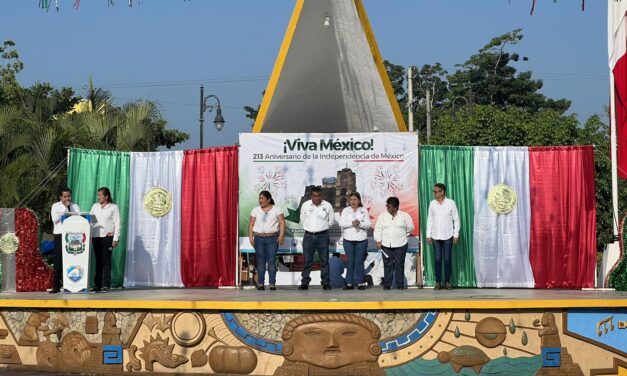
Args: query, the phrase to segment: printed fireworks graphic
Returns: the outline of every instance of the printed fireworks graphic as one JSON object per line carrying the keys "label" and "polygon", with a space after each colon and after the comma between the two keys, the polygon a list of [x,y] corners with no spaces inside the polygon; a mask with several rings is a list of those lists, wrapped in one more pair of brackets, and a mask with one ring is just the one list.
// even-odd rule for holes
{"label": "printed fireworks graphic", "polygon": [[371,182],[371,187],[374,192],[376,192],[379,196],[396,195],[403,189],[403,185],[400,178],[400,174],[398,168],[388,168],[378,167],[375,173]]}
{"label": "printed fireworks graphic", "polygon": [[286,188],[286,174],[282,169],[278,168],[259,168],[259,174],[256,180],[255,190],[258,192],[266,190],[274,194]]}

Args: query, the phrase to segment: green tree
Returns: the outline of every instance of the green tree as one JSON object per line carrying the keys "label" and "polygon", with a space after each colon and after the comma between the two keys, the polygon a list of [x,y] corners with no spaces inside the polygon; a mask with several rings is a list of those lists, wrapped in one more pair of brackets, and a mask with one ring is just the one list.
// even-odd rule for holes
{"label": "green tree", "polygon": [[407,106],[406,79],[407,74],[405,66],[394,64],[387,60],[384,60],[384,65],[392,85],[393,90],[398,102],[401,109],[406,116]]}
{"label": "green tree", "polygon": [[[577,145],[595,145],[595,172],[597,228],[597,250],[602,251],[607,243],[612,242],[613,223],[614,219],[612,206],[608,127],[598,115],[591,116],[581,127],[576,115],[564,116],[555,110],[549,109],[532,112],[517,107],[501,108],[495,105],[475,105],[455,111],[444,112],[439,117],[430,141],[434,144],[501,146],[544,146]],[[619,181],[619,212],[627,211],[627,185],[625,181]]]}
{"label": "green tree", "polygon": [[536,112],[529,112],[517,107],[512,107],[503,109],[496,105],[474,105],[455,110],[443,111],[437,119],[437,124],[434,128],[430,143],[435,144],[462,145],[509,146],[530,146],[571,145],[576,143],[578,122],[576,115],[566,116],[560,115],[556,110],[544,110]]}
{"label": "green tree", "polygon": [[[611,168],[609,130],[608,126],[601,119],[599,115],[594,115],[587,120],[583,126],[578,129],[578,136],[577,143],[582,144],[595,145],[595,178],[597,221],[597,242],[600,251],[605,244],[613,242],[613,223],[618,224],[618,218],[613,217],[611,182]],[[618,192],[619,216],[627,215],[627,181],[618,180]]]}
{"label": "green tree", "polygon": [[503,107],[518,107],[530,111],[537,111],[543,109],[552,109],[562,113],[569,109],[571,102],[565,99],[553,100],[538,92],[543,88],[543,81],[532,79],[532,73],[528,71],[519,73],[512,64],[521,61],[528,61],[527,57],[521,58],[519,54],[507,52],[508,47],[517,45],[523,38],[522,29],[516,29],[510,32],[496,37],[479,50],[478,54],[472,55],[464,64],[456,65],[459,69],[448,77],[451,98],[464,97],[471,103],[480,104],[491,104]]}
{"label": "green tree", "polygon": [[157,103],[149,101],[137,101],[120,107],[114,105],[111,93],[95,86],[90,78],[84,98],[76,96],[72,88],[55,89],[49,83],[37,83],[27,88],[20,87],[17,76],[24,66],[12,41],[5,41],[0,50],[0,177],[0,207],[28,206],[38,213],[45,231],[51,229],[49,214],[50,204],[57,199],[57,190],[66,184],[66,156],[68,147],[132,151],[155,151],[163,146],[169,148],[188,139],[187,133],[167,128],[167,122],[160,114]]}
{"label": "green tree", "polygon": [[[430,112],[431,119],[436,118],[440,112],[451,102],[448,97],[449,91],[447,79],[448,72],[444,69],[440,63],[438,62],[432,65],[427,64],[418,69],[412,75],[413,99],[412,109],[414,112],[414,127],[419,133],[422,139],[426,137],[427,131],[427,112]],[[456,103],[452,102],[453,106]]]}
{"label": "green tree", "polygon": [[[255,107],[249,106],[244,106],[243,108],[246,113],[246,118],[248,118],[252,120],[251,126],[251,130],[253,128],[259,112],[261,105],[261,104]],[[265,97],[265,90],[263,90],[261,96],[262,94],[262,99],[264,95]]]}
{"label": "green tree", "polygon": [[19,87],[16,76],[24,68],[24,64],[19,58],[19,54],[16,49],[13,41],[9,40],[5,40],[0,47],[0,105],[9,103],[17,97],[17,91]]}

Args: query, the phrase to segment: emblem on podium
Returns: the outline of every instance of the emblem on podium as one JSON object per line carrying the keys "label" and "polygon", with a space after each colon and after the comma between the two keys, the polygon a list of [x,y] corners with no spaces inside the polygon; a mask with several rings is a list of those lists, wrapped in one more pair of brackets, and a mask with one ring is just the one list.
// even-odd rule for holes
{"label": "emblem on podium", "polygon": [[19,247],[19,240],[15,234],[11,232],[6,233],[0,237],[0,252],[7,254],[12,254],[16,252]]}
{"label": "emblem on podium", "polygon": [[83,253],[85,250],[86,234],[82,232],[67,232],[65,242],[66,240],[66,250],[68,254],[77,255]]}
{"label": "emblem on podium", "polygon": [[84,275],[84,271],[82,267],[79,265],[75,265],[77,266],[70,266],[67,270],[67,275],[70,280],[76,283],[82,279]]}

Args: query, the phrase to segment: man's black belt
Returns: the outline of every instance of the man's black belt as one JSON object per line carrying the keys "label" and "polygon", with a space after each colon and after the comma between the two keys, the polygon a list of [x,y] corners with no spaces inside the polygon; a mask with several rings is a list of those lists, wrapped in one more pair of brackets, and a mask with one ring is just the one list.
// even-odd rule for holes
{"label": "man's black belt", "polygon": [[312,235],[316,235],[321,234],[328,233],[329,230],[325,230],[323,231],[315,232],[305,231],[305,234]]}

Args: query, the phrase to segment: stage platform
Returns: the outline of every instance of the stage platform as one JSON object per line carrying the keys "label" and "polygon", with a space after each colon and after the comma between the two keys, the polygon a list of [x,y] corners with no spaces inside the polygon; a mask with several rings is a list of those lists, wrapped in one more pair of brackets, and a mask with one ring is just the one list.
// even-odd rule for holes
{"label": "stage platform", "polygon": [[35,371],[75,372],[106,374],[148,372],[179,374],[317,375],[408,375],[574,375],[617,376],[627,374],[627,293],[595,290],[471,289],[435,290],[431,288],[386,291],[380,287],[347,291],[336,289],[327,292],[313,285],[308,291],[279,286],[277,291],[244,288],[184,289],[115,289],[107,293],[59,294],[37,293],[0,293],[0,368],[0,375],[16,369]]}
{"label": "stage platform", "polygon": [[627,307],[627,292],[595,290],[525,289],[473,289],[459,288],[451,290],[435,290],[431,288],[412,288],[401,290],[384,290],[380,287],[374,287],[363,290],[345,290],[337,289],[325,291],[316,285],[305,291],[300,291],[295,287],[280,287],[275,291],[259,291],[253,288],[144,289],[138,288],[114,289],[107,293],[62,293],[58,294],[38,293],[0,293],[0,307],[9,308],[117,309],[235,310],[252,311],[281,310],[297,311],[318,310],[362,310],[433,309],[526,309],[549,308],[600,308]]}

